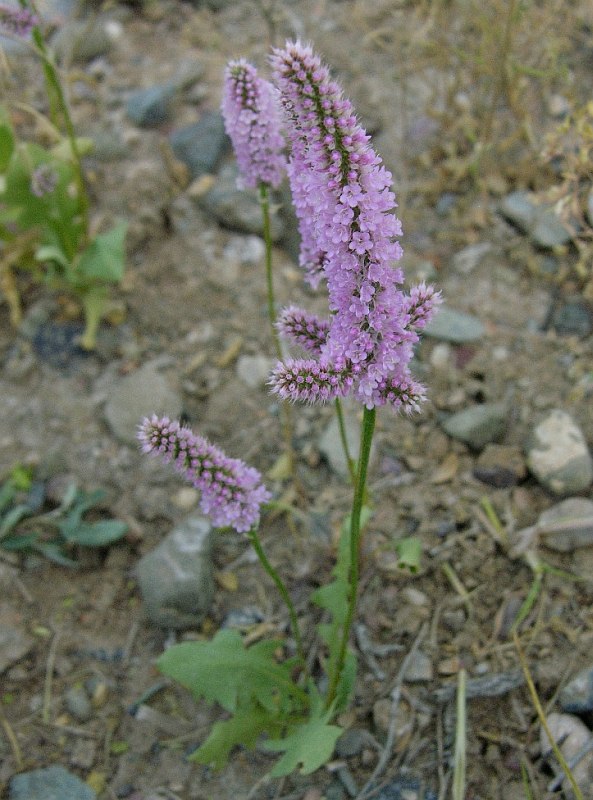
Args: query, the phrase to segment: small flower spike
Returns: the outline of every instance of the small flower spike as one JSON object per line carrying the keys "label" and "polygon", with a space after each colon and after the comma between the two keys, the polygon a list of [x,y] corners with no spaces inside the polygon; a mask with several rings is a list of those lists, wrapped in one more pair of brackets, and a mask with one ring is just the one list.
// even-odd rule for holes
{"label": "small flower spike", "polygon": [[281,131],[281,114],[276,90],[271,83],[259,77],[256,68],[241,59],[229,63],[225,72],[223,95],[221,107],[227,133],[232,142],[244,186],[248,188],[256,188],[261,183],[277,188],[282,180],[286,171],[286,161],[283,155],[284,141]]}
{"label": "small flower spike", "polygon": [[21,38],[25,38],[29,36],[33,28],[37,23],[37,17],[30,11],[26,9],[0,3],[0,34],[15,36]]}
{"label": "small flower spike", "polygon": [[313,355],[319,355],[326,342],[330,325],[329,321],[317,317],[295,306],[291,306],[284,309],[279,313],[276,324],[279,333],[284,337],[291,340]]}
{"label": "small flower spike", "polygon": [[143,420],[139,428],[138,436],[143,452],[155,456],[160,456],[165,463],[169,463],[201,492],[200,507],[216,527],[230,526],[240,533],[249,531],[259,523],[260,507],[269,500],[271,495],[262,483],[260,473],[240,460],[227,457],[223,451],[189,429],[166,417],[153,416]]}
{"label": "small flower spike", "polygon": [[328,401],[345,395],[352,384],[352,376],[349,369],[338,370],[330,365],[323,364],[315,360],[299,359],[285,362],[279,362],[271,374],[269,381],[273,393],[277,394],[282,399],[312,403],[324,403]]}

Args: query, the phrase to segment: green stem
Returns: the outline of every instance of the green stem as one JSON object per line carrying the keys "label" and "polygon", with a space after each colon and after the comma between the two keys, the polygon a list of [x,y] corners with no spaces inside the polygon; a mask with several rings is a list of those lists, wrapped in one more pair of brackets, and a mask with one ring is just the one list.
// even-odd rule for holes
{"label": "green stem", "polygon": [[[267,293],[267,301],[268,315],[276,356],[280,361],[283,357],[281,343],[275,324],[276,320],[272,265],[272,244],[269,197],[269,187],[266,183],[260,182],[259,187],[260,206],[262,213],[265,248],[265,258]],[[289,470],[292,476],[296,481],[295,463],[292,439],[293,428],[291,410],[289,406],[284,404],[281,411],[282,419],[281,425],[284,437]]]}
{"label": "green stem", "polygon": [[271,564],[266,555],[263,549],[256,530],[252,529],[248,534],[249,539],[264,569],[272,579],[278,590],[288,610],[291,626],[297,649],[298,657],[304,664],[306,660],[299,626],[295,609],[289,594],[285,585],[278,573]]}
{"label": "green stem", "polygon": [[259,184],[259,193],[263,222],[263,230],[265,246],[265,259],[267,291],[267,301],[268,315],[275,348],[278,359],[282,360],[282,350],[278,333],[275,326],[276,318],[272,268],[272,246],[270,214],[269,191],[268,185],[263,182]]}
{"label": "green stem", "polygon": [[376,416],[376,410],[365,408],[363,416],[360,449],[350,522],[350,557],[349,596],[347,612],[342,632],[339,653],[334,674],[329,676],[330,680],[325,706],[326,710],[330,708],[335,700],[345,663],[347,653],[350,631],[354,617],[356,606],[359,577],[359,560],[361,533],[361,514],[366,493],[366,487],[367,475]]}
{"label": "green stem", "polygon": [[[83,176],[81,156],[68,106],[61,82],[55,65],[46,46],[40,29],[36,25],[31,34],[41,59],[46,85],[52,120],[59,129],[58,118],[61,118],[64,130],[69,143],[76,170],[76,181],[85,238],[88,234],[89,226],[89,201]],[[26,7],[39,17],[35,4],[32,0],[21,2],[22,7]]]}
{"label": "green stem", "polygon": [[356,464],[350,453],[347,437],[343,410],[340,398],[336,397],[335,401],[335,405],[341,442],[343,447],[345,457],[347,462],[348,470],[352,484],[355,485],[356,479]]}

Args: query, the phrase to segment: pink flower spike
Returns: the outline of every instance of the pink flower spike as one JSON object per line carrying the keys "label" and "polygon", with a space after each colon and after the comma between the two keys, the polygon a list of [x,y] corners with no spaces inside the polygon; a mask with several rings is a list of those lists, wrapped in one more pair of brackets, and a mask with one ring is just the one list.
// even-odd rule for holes
{"label": "pink flower spike", "polygon": [[280,184],[286,171],[286,161],[282,153],[284,142],[281,132],[281,119],[276,90],[271,83],[259,77],[256,68],[241,59],[229,63],[225,72],[223,95],[221,108],[227,133],[231,139],[244,185],[249,188],[255,188],[261,183],[277,188]]}
{"label": "pink flower spike", "polygon": [[37,16],[27,9],[0,3],[0,35],[4,35],[15,36],[21,38],[27,38],[30,34],[33,28],[38,22]]}
{"label": "pink flower spike", "polygon": [[279,313],[276,324],[278,330],[281,335],[299,345],[312,354],[319,355],[326,342],[330,325],[329,321],[321,319],[295,306],[291,306],[284,309]]}
{"label": "pink flower spike", "polygon": [[143,453],[161,457],[164,463],[173,463],[174,469],[201,491],[200,506],[215,527],[233,527],[238,533],[247,532],[259,524],[261,506],[270,499],[271,495],[262,483],[260,473],[240,460],[227,457],[223,451],[189,429],[166,417],[153,416],[144,419],[139,427],[138,436]]}

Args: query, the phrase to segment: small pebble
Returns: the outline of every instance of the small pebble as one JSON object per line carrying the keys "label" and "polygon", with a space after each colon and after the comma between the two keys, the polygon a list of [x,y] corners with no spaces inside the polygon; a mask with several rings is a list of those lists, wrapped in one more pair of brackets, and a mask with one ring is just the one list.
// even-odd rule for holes
{"label": "small pebble", "polygon": [[8,800],[96,800],[96,793],[84,782],[61,766],[55,765],[47,768],[34,770],[16,775],[10,780]]}
{"label": "small pebble", "polygon": [[593,480],[593,461],[582,432],[570,415],[562,410],[554,409],[534,429],[527,446],[527,463],[530,470],[537,480],[547,489],[557,495],[576,494],[588,488]]}
{"label": "small pebble", "polygon": [[505,434],[508,422],[508,409],[506,403],[483,403],[456,413],[443,420],[442,427],[448,435],[467,444],[474,450],[480,450],[488,444],[501,438]]}
{"label": "small pebble", "polygon": [[83,687],[74,686],[67,691],[65,695],[65,705],[71,715],[80,722],[86,722],[92,717],[93,709],[89,698]]}
{"label": "small pebble", "polygon": [[350,728],[343,733],[337,740],[335,748],[335,753],[338,758],[349,758],[358,755],[362,750],[367,738],[367,732],[362,729],[356,728]]}

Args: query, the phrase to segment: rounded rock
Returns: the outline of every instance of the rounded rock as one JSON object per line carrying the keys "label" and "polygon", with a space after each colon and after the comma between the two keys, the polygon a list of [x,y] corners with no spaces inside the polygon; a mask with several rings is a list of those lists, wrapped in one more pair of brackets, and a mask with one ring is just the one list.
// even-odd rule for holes
{"label": "rounded rock", "polygon": [[527,462],[529,469],[540,484],[554,494],[560,496],[578,493],[587,489],[593,480],[593,461],[582,432],[570,415],[562,410],[555,409],[535,427],[527,447]]}

